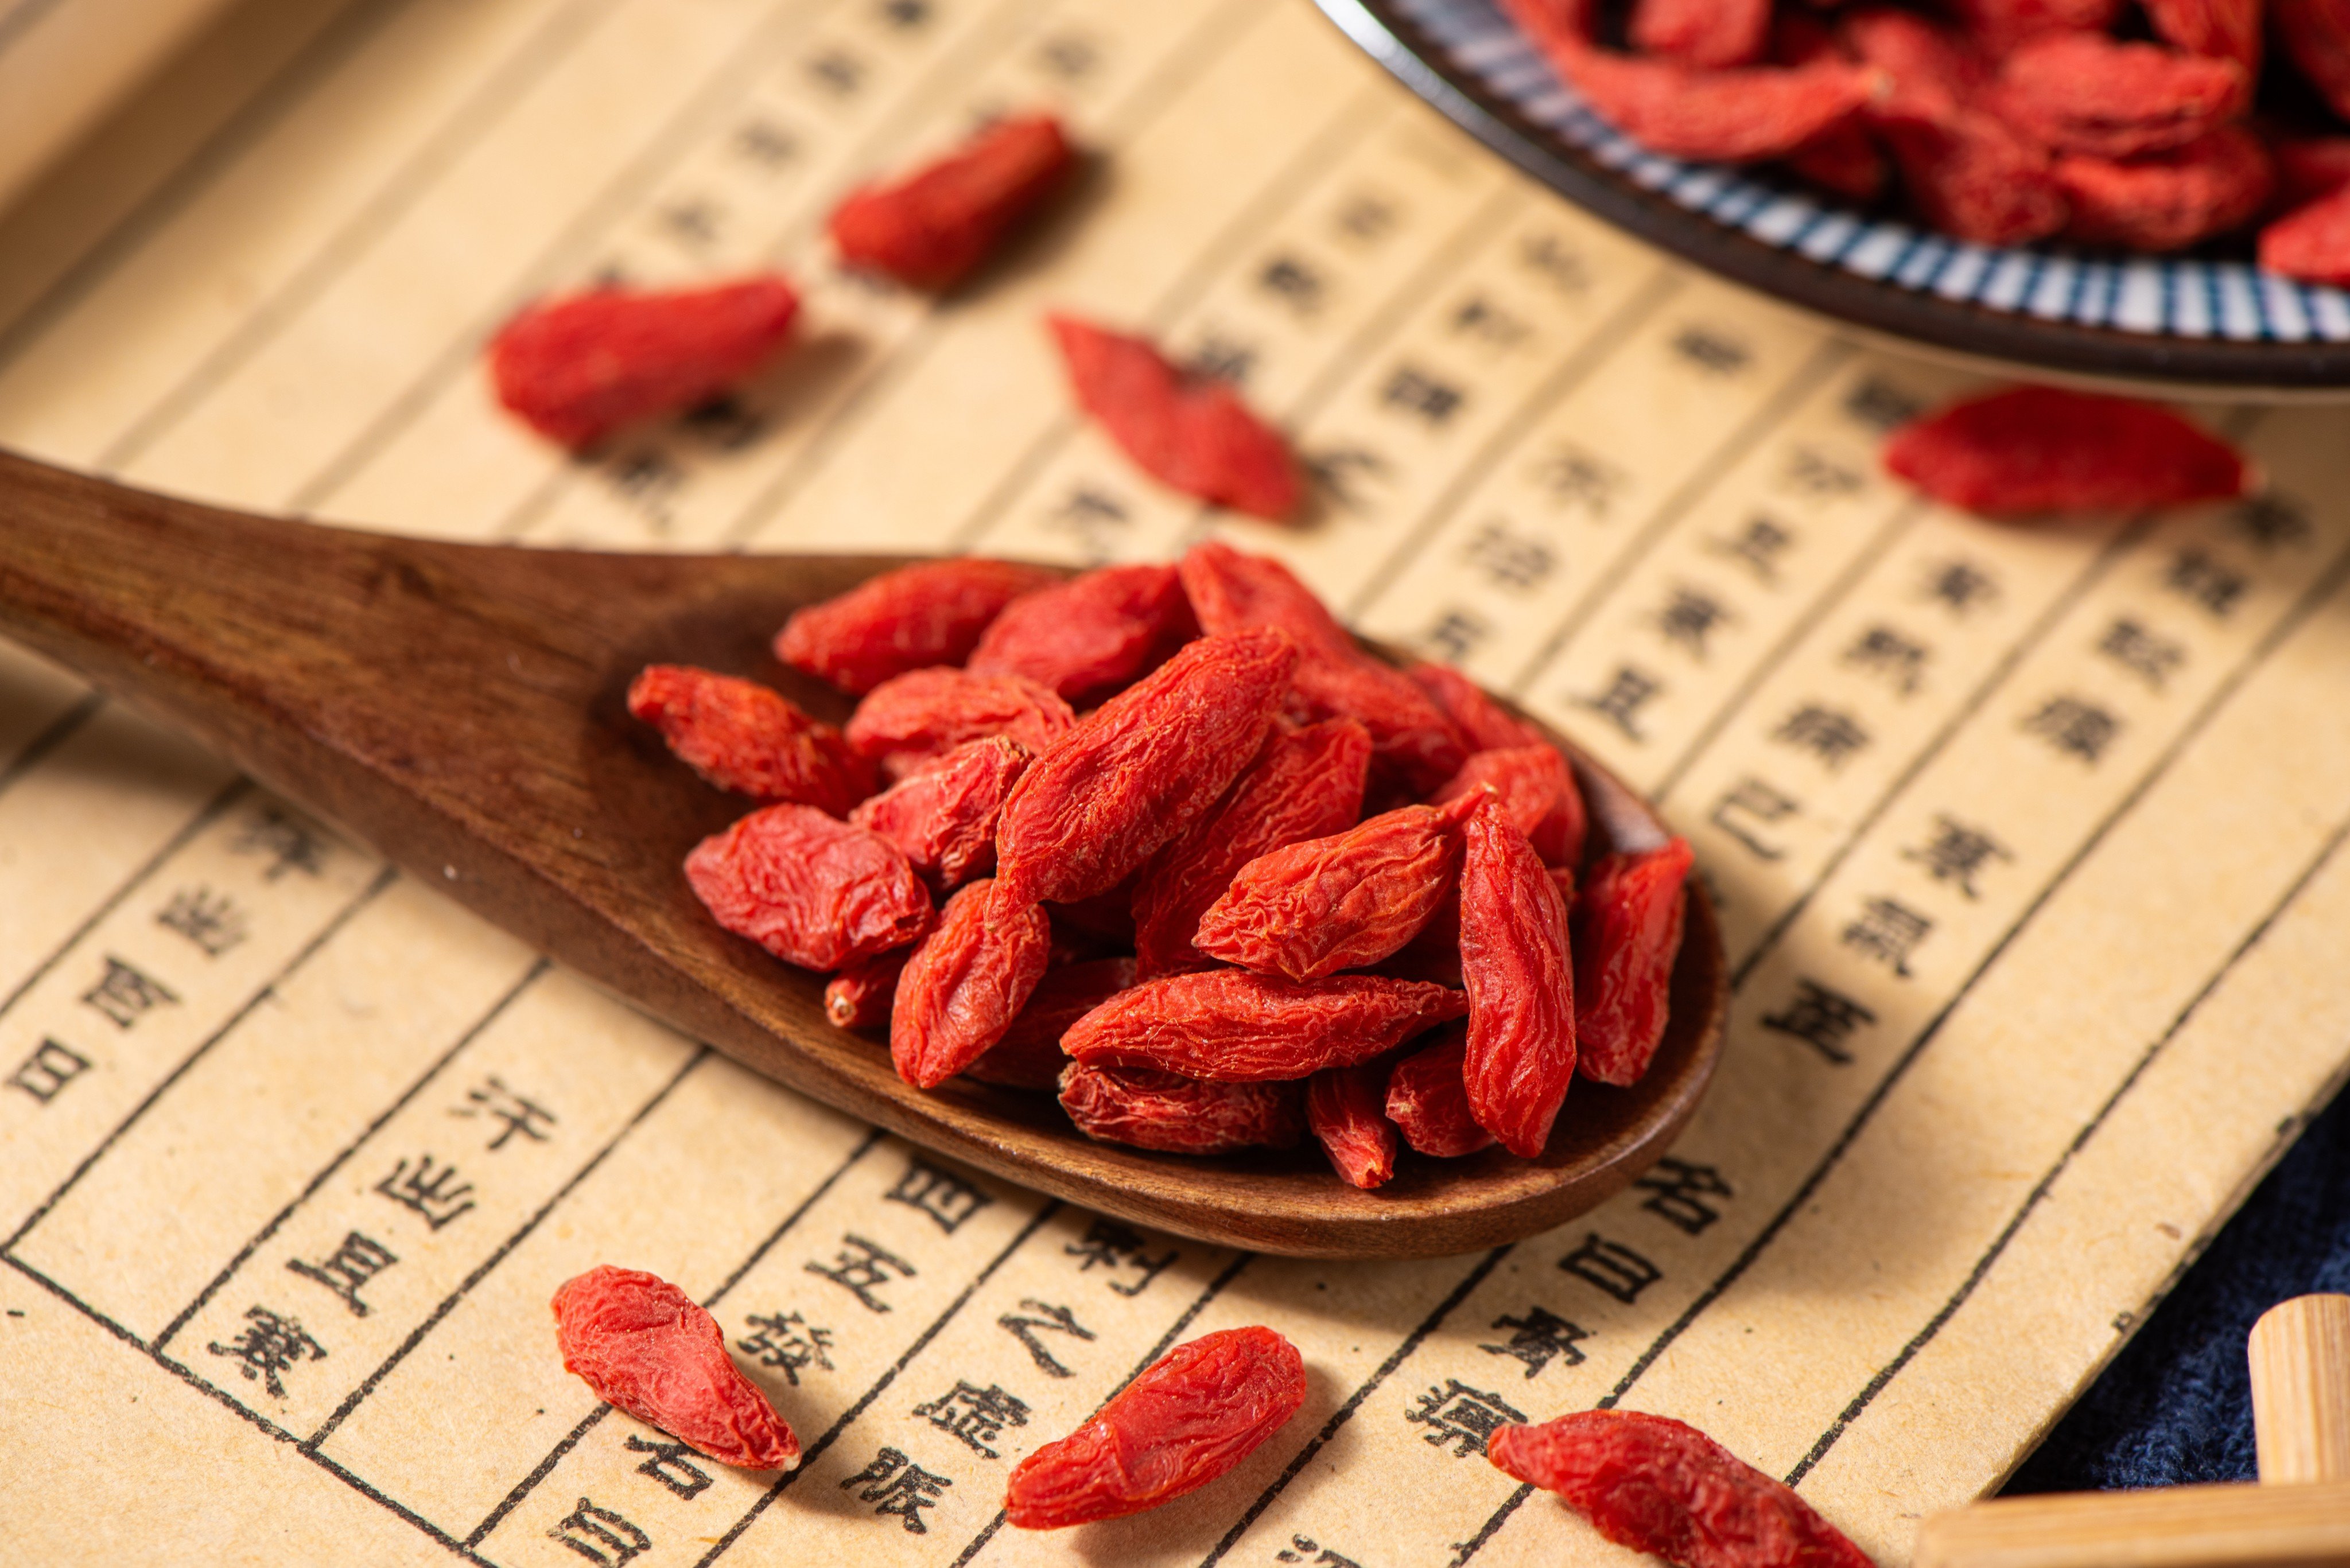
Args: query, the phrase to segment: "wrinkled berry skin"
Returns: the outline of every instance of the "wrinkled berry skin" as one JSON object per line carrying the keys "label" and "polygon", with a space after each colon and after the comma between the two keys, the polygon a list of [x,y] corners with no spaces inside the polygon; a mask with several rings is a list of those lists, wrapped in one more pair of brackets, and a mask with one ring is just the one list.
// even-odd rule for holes
{"label": "wrinkled berry skin", "polygon": [[1003,919],[990,919],[996,883],[983,878],[956,893],[900,973],[890,1017],[890,1054],[900,1077],[920,1088],[931,1089],[971,1066],[997,1044],[1033,993],[1050,962],[1050,926],[1043,908],[1033,905]]}
{"label": "wrinkled berry skin", "polygon": [[851,961],[828,980],[825,993],[827,1017],[837,1028],[867,1033],[886,1026],[890,1014],[898,981],[914,950],[910,947],[902,947]]}
{"label": "wrinkled berry skin", "polygon": [[1384,1054],[1415,1033],[1463,1015],[1468,999],[1442,986],[1371,975],[1339,975],[1304,984],[1238,971],[1221,970],[1151,981],[1113,998],[1072,1026],[1063,1036],[1063,1047],[1074,1060],[1091,1065],[1148,1067],[1207,1080],[1228,1083],[1300,1079],[1326,1068],[1356,1064]]}
{"label": "wrinkled berry skin", "polygon": [[1306,1085],[1307,1126],[1342,1179],[1360,1189],[1377,1189],[1392,1178],[1397,1149],[1397,1129],[1385,1115],[1387,1069],[1377,1064],[1318,1072]]}
{"label": "wrinkled berry skin", "polygon": [[959,666],[968,659],[990,624],[1016,597],[1057,581],[1056,575],[1036,567],[979,558],[965,557],[919,563],[881,574],[840,596],[795,612],[777,634],[773,649],[778,660],[859,696],[894,677],[934,666]]}
{"label": "wrinkled berry skin", "polygon": [[873,830],[895,844],[920,874],[937,888],[951,889],[993,867],[996,826],[1003,805],[1034,757],[1028,748],[1004,735],[968,742],[857,806],[847,815],[851,824]]}
{"label": "wrinkled berry skin", "polygon": [[979,676],[951,667],[936,667],[892,677],[868,693],[844,727],[845,739],[860,755],[875,760],[885,778],[899,780],[972,742],[999,735],[1015,741],[1031,753],[1042,753],[1073,726],[1076,718],[1066,703],[1040,684],[1019,676]]}
{"label": "wrinkled berry skin", "polygon": [[609,288],[536,302],[520,311],[497,332],[488,349],[489,371],[500,402],[546,438],[575,450],[587,448],[624,426],[697,406],[747,377],[784,346],[797,311],[798,295],[781,276],[764,276],[705,287],[658,292]]}
{"label": "wrinkled berry skin", "polygon": [[800,1443],[761,1391],[733,1364],[715,1319],[678,1288],[650,1273],[598,1264],[559,1287],[552,1301],[566,1369],[581,1377],[599,1397],[722,1463],[754,1469],[794,1470],[800,1461]]}
{"label": "wrinkled berry skin", "polygon": [[1499,793],[1510,820],[1529,840],[1546,865],[1572,867],[1580,861],[1587,829],[1587,814],[1571,767],[1563,754],[1545,742],[1473,753],[1455,776],[1430,798],[1434,805],[1455,801],[1485,785]]}
{"label": "wrinkled berry skin", "polygon": [[1203,1156],[1232,1152],[1253,1147],[1294,1147],[1304,1135],[1299,1087],[1294,1083],[1211,1083],[1147,1068],[1087,1065],[1070,1061],[1060,1075],[1060,1104],[1080,1132],[1092,1138],[1162,1152]]}
{"label": "wrinkled berry skin", "polygon": [[1524,1483],[1555,1491],[1604,1537],[1632,1551],[1652,1553],[1683,1568],[1872,1568],[1871,1560],[1789,1488],[1747,1465],[1691,1426],[1667,1417],[1607,1408],[1577,1412],[1543,1425],[1501,1427],[1489,1440],[1488,1458],[1496,1468]]}
{"label": "wrinkled berry skin", "polygon": [[2235,450],[2169,410],[2134,400],[2025,385],[1968,399],[1918,419],[1895,432],[1883,453],[1887,469],[1942,502],[1992,517],[2145,508],[2235,497],[2246,492],[2250,469]]}
{"label": "wrinkled berry skin", "polygon": [[1398,1064],[1388,1078],[1385,1111],[1415,1152],[1436,1158],[1460,1158],[1491,1146],[1496,1139],[1472,1114],[1464,1077],[1466,1025],[1455,1025]]}
{"label": "wrinkled berry skin", "polygon": [[1060,964],[1049,969],[1001,1039],[963,1072],[977,1081],[1010,1087],[1057,1091],[1061,1072],[1069,1063],[1060,1041],[1069,1025],[1136,981],[1137,965],[1131,958],[1115,957]]}
{"label": "wrinkled berry skin", "polygon": [[1577,1069],[1577,1019],[1566,910],[1558,888],[1525,838],[1510,821],[1499,799],[1488,794],[1466,825],[1461,887],[1461,959],[1470,1010],[1463,1075],[1473,1116],[1513,1153],[1528,1158],[1540,1156]]}
{"label": "wrinkled berry skin", "polygon": [[966,668],[974,675],[1013,675],[1033,680],[1075,706],[1092,706],[1141,675],[1197,629],[1172,566],[1136,565],[1098,568],[1014,601],[988,628]]}
{"label": "wrinkled berry skin", "polygon": [[1598,862],[1578,893],[1573,913],[1575,1032],[1581,1073],[1596,1082],[1628,1087],[1645,1075],[1663,1037],[1669,1018],[1671,973],[1681,944],[1685,907],[1682,888],[1693,859],[1688,841],[1676,837],[1664,846],[1646,852],[1613,855]]}
{"label": "wrinkled berry skin", "polygon": [[639,672],[626,696],[631,715],[658,728],[671,751],[712,784],[764,801],[807,804],[834,815],[845,815],[873,786],[872,771],[833,727],[817,722],[785,697],[754,682],[684,666],[653,665]]}
{"label": "wrinkled berry skin", "polygon": [[2088,33],[2057,33],[2026,42],[2003,61],[1987,104],[2013,128],[2053,150],[2119,159],[2178,147],[2196,140],[2237,113],[2247,100],[2248,83],[2242,67],[2230,60],[2185,55],[2153,45],[2122,42]]}
{"label": "wrinkled berry skin", "polygon": [[685,861],[686,877],[697,896],[723,927],[758,943],[780,960],[824,972],[916,940],[932,918],[931,897],[900,851],[877,834],[847,825],[806,805],[781,805],[754,813],[698,845]]}
{"label": "wrinkled berry skin", "polygon": [[1513,716],[1471,678],[1449,665],[1422,661],[1409,668],[1408,676],[1435,701],[1471,752],[1505,750],[1549,743],[1536,726]]}
{"label": "wrinkled berry skin", "polygon": [[1058,121],[1048,114],[1003,119],[981,130],[960,149],[899,181],[863,187],[843,201],[828,219],[828,230],[845,265],[883,274],[913,288],[941,291],[951,288],[987,258],[1006,234],[1061,186],[1076,158]]}
{"label": "wrinkled berry skin", "polygon": [[1004,1502],[1008,1521],[1021,1530],[1056,1529],[1132,1514],[1185,1495],[1227,1473],[1290,1420],[1305,1401],[1306,1383],[1302,1358],[1294,1345],[1267,1327],[1253,1326],[1219,1331],[1180,1345],[1141,1373],[1076,1433],[1030,1453],[1012,1472]]}

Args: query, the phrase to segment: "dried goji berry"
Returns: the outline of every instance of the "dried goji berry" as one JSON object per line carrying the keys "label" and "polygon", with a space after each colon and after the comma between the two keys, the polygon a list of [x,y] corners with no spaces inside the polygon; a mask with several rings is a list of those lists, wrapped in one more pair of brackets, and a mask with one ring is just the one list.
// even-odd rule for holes
{"label": "dried goji berry", "polygon": [[[1867,201],[1879,194],[1890,175],[1888,160],[1863,117],[1856,116],[1831,126],[1790,151],[1784,161],[1793,171],[1814,183],[1856,201]],[[1783,67],[1801,67],[1847,57],[1826,26],[1816,17],[1800,11],[1783,13],[1773,23],[1770,39],[1771,60]]]}
{"label": "dried goji berry", "polygon": [[1007,737],[1032,753],[1041,753],[1072,728],[1076,719],[1069,706],[1046,687],[1017,675],[980,676],[947,666],[910,671],[878,684],[860,702],[844,729],[847,740],[860,754],[877,761],[886,777],[902,778],[970,742],[997,735]]}
{"label": "dried goji berry", "polygon": [[791,615],[775,639],[774,650],[779,661],[813,674],[850,693],[865,694],[892,677],[935,666],[961,664],[970,657],[989,625],[1014,599],[1057,581],[1056,575],[1036,567],[974,557],[920,563],[879,575],[846,593]]}
{"label": "dried goji berry", "polygon": [[1336,720],[1304,728],[1278,730],[1265,743],[1258,757],[1209,812],[1156,854],[1141,874],[1133,901],[1135,950],[1145,979],[1209,965],[1193,944],[1201,916],[1221,898],[1243,866],[1276,848],[1337,831],[1358,819],[1371,752],[1369,736],[1355,720]]}
{"label": "dried goji berry", "polygon": [[1006,1492],[1005,1516],[1018,1529],[1055,1529],[1129,1515],[1187,1494],[1227,1473],[1290,1420],[1304,1403],[1307,1386],[1302,1358],[1294,1345],[1269,1328],[1252,1326],[1219,1331],[1181,1345],[1138,1375],[1076,1433],[1031,1452],[1013,1471]]}
{"label": "dried goji berry", "polygon": [[1003,119],[984,128],[958,150],[895,182],[865,186],[845,199],[829,217],[828,229],[844,263],[884,274],[915,288],[942,290],[952,286],[989,254],[1004,234],[1054,192],[1076,157],[1057,120],[1048,113]]}
{"label": "dried goji berry", "polygon": [[1414,1033],[1464,1014],[1467,997],[1441,986],[1367,975],[1339,975],[1305,984],[1240,971],[1220,970],[1149,981],[1111,999],[1071,1026],[1062,1038],[1065,1051],[1087,1065],[1149,1067],[1219,1083],[1301,1079],[1326,1068],[1356,1064],[1384,1054]]}
{"label": "dried goji berry", "polygon": [[1970,34],[1986,51],[2002,56],[2030,38],[2054,32],[2103,31],[2111,26],[2121,9],[2121,0],[1953,0],[1951,7]]}
{"label": "dried goji berry", "polygon": [[2157,35],[2187,52],[2231,59],[2251,78],[2259,68],[2262,36],[2261,0],[2145,0],[2144,7]]}
{"label": "dried goji berry", "polygon": [[1541,743],[1472,753],[1459,773],[1431,798],[1437,804],[1453,801],[1488,785],[1500,794],[1508,817],[1528,839],[1546,864],[1573,866],[1580,861],[1588,824],[1585,805],[1569,763],[1554,746]]}
{"label": "dried goji berry", "polygon": [[1397,1149],[1397,1131],[1384,1113],[1388,1071],[1376,1064],[1321,1072],[1307,1082],[1305,1102],[1308,1127],[1343,1180],[1360,1189],[1377,1189],[1392,1178]]}
{"label": "dried goji berry", "polygon": [[2278,201],[2289,209],[2350,185],[2350,136],[2324,137],[2274,137],[2268,147],[2278,172]]}
{"label": "dried goji berry", "polygon": [[1573,913],[1575,1026],[1582,1075],[1597,1082],[1628,1087],[1645,1075],[1660,1043],[1669,1019],[1671,975],[1681,942],[1684,919],[1683,884],[1693,859],[1688,841],[1677,837],[1653,850],[1608,856],[1595,867],[1577,895]]}
{"label": "dried goji berry", "polygon": [[1555,1492],[1606,1539],[1636,1552],[1653,1553],[1681,1568],[1872,1568],[1870,1560],[1789,1488],[1742,1461],[1696,1428],[1671,1418],[1617,1409],[1579,1411],[1539,1426],[1504,1426],[1492,1432],[1486,1452],[1491,1462],[1515,1480]]}
{"label": "dried goji berry", "polygon": [[1287,633],[1299,647],[1345,654],[1358,652],[1356,642],[1316,596],[1274,557],[1243,552],[1222,541],[1209,538],[1189,548],[1177,566],[1182,587],[1203,631],[1215,636],[1263,628],[1276,628]]}
{"label": "dried goji berry", "polygon": [[755,812],[696,846],[684,863],[689,884],[721,926],[758,943],[779,959],[822,972],[915,940],[927,929],[932,914],[931,898],[902,853],[885,838],[806,805],[780,805]]}
{"label": "dried goji berry", "polygon": [[1463,1075],[1472,1116],[1514,1153],[1530,1158],[1541,1155],[1575,1072],[1577,1054],[1575,975],[1567,948],[1567,914],[1556,886],[1497,797],[1485,794],[1465,826],[1466,846],[1461,878],[1461,949],[1469,1013]]}
{"label": "dried goji berry", "polygon": [[1839,18],[1837,36],[1846,52],[1883,73],[1887,89],[1869,109],[1872,118],[1945,123],[1960,114],[1969,100],[1989,85],[1993,68],[1976,44],[1965,35],[1910,12],[1886,6],[1866,6],[1846,13]]}
{"label": "dried goji berry", "polygon": [[2055,160],[2054,171],[2069,200],[2068,236],[2080,241],[2154,252],[2177,249],[2238,227],[2267,205],[2274,187],[2274,167],[2261,140],[2240,126],[2227,125],[2183,147],[2122,161],[2070,153]]}
{"label": "dried goji berry", "polygon": [[1444,809],[1417,805],[1385,813],[1340,833],[1274,849],[1242,867],[1226,891],[1200,919],[1194,948],[1213,959],[1301,982],[1377,963],[1402,948],[1425,927],[1453,885],[1461,857],[1460,823],[1476,807],[1476,798],[1464,797]]}
{"label": "dried goji berry", "polygon": [[1001,807],[1034,757],[1031,750],[1007,736],[995,735],[964,743],[850,811],[848,821],[888,837],[935,887],[950,889],[993,868],[995,831]]}
{"label": "dried goji berry", "polygon": [[2271,0],[2271,10],[2281,43],[2289,58],[2337,114],[2350,119],[2350,0]]}
{"label": "dried goji berry", "polygon": [[2350,185],[2303,205],[2265,226],[2260,234],[2258,254],[2261,266],[2265,270],[2312,282],[2350,286]]}
{"label": "dried goji berry", "polygon": [[2027,385],[1966,399],[1914,421],[1895,432],[1884,452],[1886,468],[1941,501],[1991,517],[2143,508],[2240,496],[2250,480],[2247,465],[2236,452],[2196,425],[2156,405],[2108,396]]}
{"label": "dried goji berry", "polygon": [[1138,565],[1098,568],[1014,601],[990,627],[966,666],[972,674],[1023,676],[1050,689],[1072,704],[1087,705],[1138,678],[1196,629],[1173,566]]}
{"label": "dried goji berry", "polygon": [[927,1090],[964,1071],[997,1044],[1027,1002],[1046,971],[1052,940],[1045,910],[1033,904],[1009,911],[996,907],[997,882],[983,878],[962,888],[945,905],[936,926],[915,950],[900,975],[889,1020],[892,1061],[903,1080]]}
{"label": "dried goji berry", "polygon": [[1187,645],[1159,669],[1104,704],[1032,765],[1003,810],[998,830],[998,879],[1013,906],[1042,900],[1068,902],[1105,892],[1139,867],[1151,853],[1201,816],[1256,754],[1287,690],[1297,650],[1286,635],[1267,631],[1201,639]]}
{"label": "dried goji berry", "polygon": [[1276,522],[1293,514],[1302,493],[1297,467],[1284,436],[1251,411],[1229,381],[1188,373],[1169,360],[1147,339],[1114,332],[1064,315],[1048,317],[1078,404],[1144,472],[1182,493]]}
{"label": "dried goji berry", "polygon": [[1132,959],[1116,957],[1055,965],[1047,971],[1012,1024],[993,1046],[964,1070],[967,1077],[1008,1087],[1055,1090],[1068,1059],[1061,1045],[1061,1037],[1075,1021],[1137,981],[1136,963]]}
{"label": "dried goji berry", "polygon": [[698,1452],[723,1463],[754,1469],[794,1470],[800,1460],[800,1443],[761,1390],[743,1375],[728,1355],[723,1333],[711,1314],[675,1286],[648,1272],[599,1265],[564,1282],[551,1301],[566,1369],[583,1378],[599,1398],[676,1438]]}
{"label": "dried goji berry", "polygon": [[915,949],[907,945],[850,962],[828,981],[825,993],[827,1017],[838,1028],[858,1031],[875,1030],[885,1024],[889,1017],[898,980]]}
{"label": "dried goji berry", "polygon": [[1478,1122],[1471,1110],[1464,1076],[1467,1046],[1465,1024],[1442,1031],[1430,1044],[1403,1058],[1389,1075],[1385,1105],[1385,1116],[1397,1126],[1405,1142],[1418,1153],[1436,1158],[1460,1158],[1492,1145],[1494,1136]]}
{"label": "dried goji berry", "polygon": [[1436,702],[1471,751],[1498,750],[1548,743],[1539,728],[1513,715],[1471,678],[1447,664],[1423,661],[1411,666],[1407,674]]}
{"label": "dried goji berry", "polygon": [[2122,158],[2184,145],[2204,135],[2244,108],[2250,86],[2243,68],[2231,60],[2188,55],[2150,44],[2119,42],[2097,34],[2065,32],[2041,36],[2022,45],[2004,59],[1986,105],[2016,128],[2050,148],[2108,158]]}
{"label": "dried goji berry", "polygon": [[631,715],[657,726],[671,751],[713,785],[768,801],[806,804],[837,815],[843,815],[873,788],[872,769],[845,742],[838,730],[816,721],[779,693],[751,681],[685,666],[650,665],[638,675],[626,698]]}
{"label": "dried goji berry", "polygon": [[1771,0],[1637,0],[1628,23],[1628,38],[1637,49],[1703,68],[1720,68],[1750,63],[1762,54],[1771,20]]}
{"label": "dried goji berry", "polygon": [[1078,1129],[1091,1138],[1169,1153],[1214,1155],[1253,1147],[1285,1148],[1295,1147],[1303,1133],[1299,1085],[1292,1082],[1211,1083],[1147,1068],[1095,1067],[1071,1062],[1061,1072],[1059,1103]]}
{"label": "dried goji berry", "polygon": [[775,353],[789,337],[799,297],[781,276],[758,276],[726,284],[669,291],[639,291],[613,287],[535,302],[502,326],[488,348],[490,371],[500,402],[542,435],[574,449],[589,446],[623,426],[699,405],[744,379]]}

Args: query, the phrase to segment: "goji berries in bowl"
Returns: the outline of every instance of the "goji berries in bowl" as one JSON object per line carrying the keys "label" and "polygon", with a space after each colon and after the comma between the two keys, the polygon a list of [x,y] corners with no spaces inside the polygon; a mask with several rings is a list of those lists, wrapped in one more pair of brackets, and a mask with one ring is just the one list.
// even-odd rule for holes
{"label": "goji berries in bowl", "polygon": [[[2317,278],[2350,276],[2350,127],[2324,100],[2350,100],[2350,7],[2327,0],[2277,4],[2263,67],[2258,6],[2086,0],[2061,8],[1975,0],[1928,7],[1648,0],[1630,8],[1628,37],[1654,58],[1560,42],[1561,30],[1623,16],[1575,0],[1316,0],[1339,27],[1426,101],[1540,182],[1650,243],[1733,281],[1865,331],[1950,352],[2106,380],[2262,392],[2350,388],[2350,292]],[[1993,75],[1934,128],[1953,185],[1936,191],[1898,124],[1877,142],[1839,133],[1922,113],[1902,64],[1962,32],[1989,44],[1966,68]],[[2190,144],[2167,116],[2156,141],[2112,142],[2116,107],[2149,73],[2167,73],[2161,90],[2210,99],[2208,133]],[[1998,58],[2002,19],[2016,27],[2073,27],[2059,43],[2035,38],[2038,107],[2082,123],[2043,127],[1996,94],[2013,88],[2021,50]],[[1772,22],[1780,27],[1752,63],[1716,71],[1673,30],[1716,31],[1731,17]],[[1835,122],[1789,149],[1758,116],[1803,130],[1808,115]],[[2033,147],[2010,160],[2007,131],[2019,124]],[[2230,92],[2230,51],[2251,64]],[[1900,34],[1871,49],[1871,26]],[[2311,248],[2341,250],[2338,270]],[[1570,85],[1562,60],[1586,66]],[[1721,162],[1696,154],[1719,141]]]}

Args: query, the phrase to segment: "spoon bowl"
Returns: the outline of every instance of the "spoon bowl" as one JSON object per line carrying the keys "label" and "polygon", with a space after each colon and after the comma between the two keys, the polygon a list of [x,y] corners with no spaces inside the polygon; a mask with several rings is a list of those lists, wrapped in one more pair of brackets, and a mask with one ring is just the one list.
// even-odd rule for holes
{"label": "spoon bowl", "polygon": [[[899,557],[616,555],[448,544],[248,515],[126,488],[0,452],[0,630],[78,670],[103,690],[203,740],[268,784],[343,826],[390,860],[626,1001],[772,1078],[956,1160],[1111,1216],[1214,1242],[1294,1255],[1369,1258],[1450,1254],[1516,1240],[1562,1222],[1618,1191],[1663,1153],[1695,1108],[1719,1054],[1727,979],[1711,906],[1691,888],[1667,1036],[1648,1075],[1630,1090],[1578,1082],[1543,1158],[1524,1161],[1496,1148],[1459,1160],[1403,1159],[1391,1184],[1368,1193],[1338,1181],[1316,1148],[1194,1159],[1094,1143],[1073,1130],[1048,1096],[957,1079],[926,1093],[899,1080],[883,1046],[827,1022],[821,977],[785,965],[717,926],[689,892],[680,865],[691,846],[750,808],[693,777],[624,706],[629,681],[646,662],[691,662],[766,681],[824,719],[844,720],[850,700],[773,659],[767,639],[791,612],[906,562]],[[1638,796],[1562,740],[1586,797],[1596,853],[1660,844],[1667,831]]]}

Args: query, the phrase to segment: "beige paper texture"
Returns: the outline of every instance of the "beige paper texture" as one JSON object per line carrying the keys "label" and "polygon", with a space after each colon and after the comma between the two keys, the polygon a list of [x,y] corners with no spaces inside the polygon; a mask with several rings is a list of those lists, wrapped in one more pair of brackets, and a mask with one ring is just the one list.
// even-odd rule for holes
{"label": "beige paper texture", "polygon": [[[1206,528],[1295,562],[1363,629],[1452,658],[1580,736],[1687,832],[1723,914],[1737,984],[1719,1085],[1671,1158],[1631,1192],[1561,1231],[1479,1256],[1366,1267],[1245,1256],[1121,1227],[942,1167],[639,1019],[124,709],[23,655],[0,651],[0,1392],[10,1439],[0,1511],[26,1560],[313,1563],[1513,1565],[1624,1559],[1480,1457],[1493,1424],[1610,1402],[1685,1417],[1801,1490],[1885,1563],[1906,1561],[1916,1518],[1996,1485],[2332,1090],[2350,1053],[2350,873],[2338,853],[2350,819],[2350,459],[2326,410],[2201,410],[2255,452],[2271,483],[2259,503],[2045,532],[2000,529],[1921,504],[1877,472],[1880,432],[1960,378],[1846,339],[1677,266],[1522,182],[1392,87],[1300,0],[352,0],[67,266],[28,208],[0,245],[52,271],[1,284],[0,442],[147,486],[399,531],[639,548],[982,550],[1074,561],[1164,557]],[[524,297],[598,275],[689,279],[775,262],[809,288],[805,339],[730,403],[582,463],[554,453],[492,410],[475,363],[482,337]],[[1045,1537],[1000,1525],[1003,1476],[1177,1339],[1253,1322],[1294,1338],[1312,1371],[1307,1409],[1231,1476],[1151,1516]],[[1294,533],[1206,514],[1151,486],[1071,415],[1038,317],[1055,306],[1146,328],[1243,379],[1320,471],[1315,516]],[[819,243],[828,202],[990,111],[1052,103],[1099,155],[1076,200],[973,289],[939,305],[839,275]],[[654,1269],[704,1300],[810,1451],[791,1478],[731,1472],[604,1408],[558,1364],[546,1301],[593,1262]]]}

